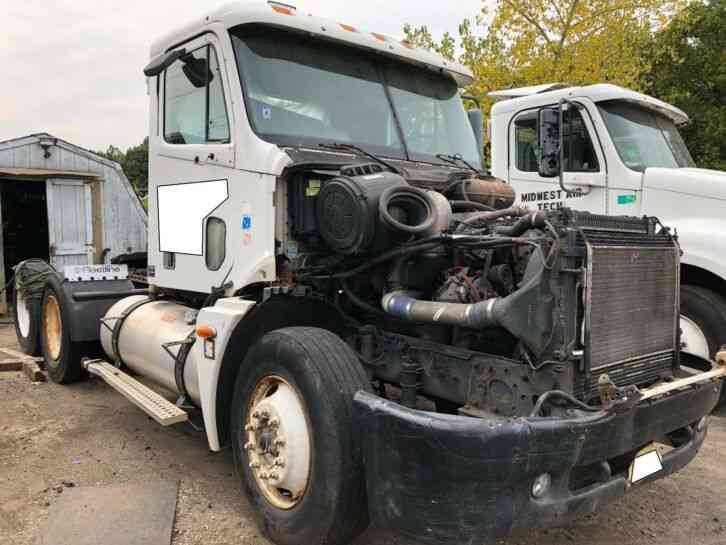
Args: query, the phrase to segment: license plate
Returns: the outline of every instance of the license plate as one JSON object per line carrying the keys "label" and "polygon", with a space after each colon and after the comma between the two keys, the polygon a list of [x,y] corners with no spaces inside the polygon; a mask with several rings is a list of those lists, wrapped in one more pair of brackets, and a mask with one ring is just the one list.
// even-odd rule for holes
{"label": "license plate", "polygon": [[652,444],[639,451],[630,467],[629,473],[630,483],[636,483],[662,470],[663,468],[661,456],[655,444]]}

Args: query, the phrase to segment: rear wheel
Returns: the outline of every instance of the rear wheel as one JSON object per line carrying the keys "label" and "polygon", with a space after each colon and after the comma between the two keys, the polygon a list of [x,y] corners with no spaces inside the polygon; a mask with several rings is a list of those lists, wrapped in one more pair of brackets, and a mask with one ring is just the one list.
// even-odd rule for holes
{"label": "rear wheel", "polygon": [[34,356],[38,356],[41,352],[39,335],[40,317],[40,300],[36,297],[26,297],[23,291],[17,288],[13,290],[13,310],[16,335],[18,343],[24,353]]}
{"label": "rear wheel", "polygon": [[57,383],[66,384],[79,380],[84,374],[81,364],[81,357],[95,355],[98,351],[97,343],[81,342],[75,342],[71,340],[70,329],[70,322],[68,312],[63,303],[63,294],[61,280],[54,275],[48,278],[42,298],[40,312],[40,339],[42,354],[46,362],[48,374],[51,380]]}
{"label": "rear wheel", "polygon": [[360,442],[355,432],[352,414],[354,392],[370,388],[368,379],[354,352],[337,336],[326,330],[311,328],[286,328],[269,333],[256,343],[247,354],[236,383],[231,422],[231,434],[235,461],[244,492],[254,507],[261,527],[276,544],[283,545],[306,543],[344,544],[356,537],[368,524],[367,504]]}

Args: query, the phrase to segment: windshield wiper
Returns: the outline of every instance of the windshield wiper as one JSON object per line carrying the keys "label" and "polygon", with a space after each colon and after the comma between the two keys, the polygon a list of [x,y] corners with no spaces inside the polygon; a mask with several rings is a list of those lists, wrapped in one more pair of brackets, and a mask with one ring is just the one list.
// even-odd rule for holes
{"label": "windshield wiper", "polygon": [[398,168],[377,156],[357,146],[352,144],[334,142],[332,143],[320,143],[319,147],[333,150],[344,151],[351,151],[364,156],[384,166],[393,172],[402,176],[405,174]]}
{"label": "windshield wiper", "polygon": [[437,158],[450,164],[458,167],[462,164],[470,170],[475,173],[480,174],[482,171],[476,168],[467,161],[463,159],[462,155],[457,153],[452,155],[448,154],[436,154]]}

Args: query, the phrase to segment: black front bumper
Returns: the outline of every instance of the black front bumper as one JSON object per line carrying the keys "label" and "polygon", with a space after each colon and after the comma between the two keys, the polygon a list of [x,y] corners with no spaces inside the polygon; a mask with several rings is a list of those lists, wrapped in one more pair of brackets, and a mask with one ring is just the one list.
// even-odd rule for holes
{"label": "black front bumper", "polygon": [[[625,494],[629,489],[679,470],[695,457],[706,435],[706,427],[699,430],[695,424],[715,407],[720,393],[720,384],[711,382],[640,404],[621,414],[596,413],[583,418],[504,418],[487,420],[412,410],[364,392],[356,394],[355,408],[362,435],[370,517],[374,525],[393,529],[421,541],[433,543],[459,543],[496,538],[516,529],[553,526],[598,510],[604,504]],[[634,485],[630,484],[626,469],[636,450],[679,429],[683,444],[664,454],[662,471]],[[613,472],[578,489],[580,474],[610,461]],[[550,473],[552,485],[542,498],[536,500],[531,493],[533,481],[543,473]]]}

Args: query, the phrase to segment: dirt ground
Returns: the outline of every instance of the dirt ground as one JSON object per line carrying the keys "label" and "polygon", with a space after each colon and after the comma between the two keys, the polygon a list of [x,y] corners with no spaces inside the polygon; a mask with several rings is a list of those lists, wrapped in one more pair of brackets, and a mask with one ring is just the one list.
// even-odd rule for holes
{"label": "dirt ground", "polygon": [[[34,545],[41,539],[49,510],[68,484],[76,486],[112,485],[159,480],[179,480],[180,487],[172,545],[268,545],[253,523],[249,505],[239,493],[230,451],[210,453],[203,434],[185,424],[164,429],[100,381],[84,382],[67,388],[49,383],[32,384],[21,373],[0,373],[0,545]],[[726,544],[726,413],[712,417],[709,436],[698,458],[681,473],[638,490],[601,512],[564,529],[521,533],[497,544],[504,545],[557,545],[572,543],[584,545],[689,544]],[[394,535],[369,530],[355,545],[416,545]],[[16,346],[12,326],[0,325],[0,346]]]}

